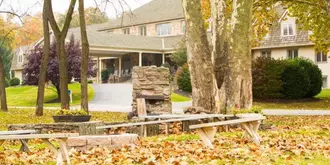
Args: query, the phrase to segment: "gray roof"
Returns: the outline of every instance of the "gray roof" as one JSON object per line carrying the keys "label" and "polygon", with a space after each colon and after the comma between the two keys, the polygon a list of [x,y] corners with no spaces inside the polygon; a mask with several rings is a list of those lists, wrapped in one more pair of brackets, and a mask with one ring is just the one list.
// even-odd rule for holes
{"label": "gray roof", "polygon": [[120,27],[130,26],[149,23],[156,22],[166,21],[167,20],[180,19],[184,18],[184,14],[181,0],[152,0],[152,1],[140,7],[129,13],[125,13],[124,16],[121,17],[109,22],[107,27],[105,28],[101,28],[98,30],[107,30]]}
{"label": "gray roof", "polygon": [[15,49],[14,52],[14,53],[11,66],[11,70],[19,70],[23,69],[23,64],[25,63],[18,63],[18,57],[19,55],[23,55],[24,60],[23,62],[25,61],[26,57],[27,53],[28,55],[28,51],[30,51],[33,47],[35,43],[34,43],[30,45],[21,46]]}

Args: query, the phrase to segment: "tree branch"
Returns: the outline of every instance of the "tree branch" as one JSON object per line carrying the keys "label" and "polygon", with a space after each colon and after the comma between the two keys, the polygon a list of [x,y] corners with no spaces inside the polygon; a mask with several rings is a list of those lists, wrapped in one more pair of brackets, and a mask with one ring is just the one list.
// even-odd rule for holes
{"label": "tree branch", "polygon": [[76,0],[71,0],[70,6],[69,7],[68,12],[66,16],[65,23],[64,21],[64,26],[62,30],[62,31],[64,34],[65,35],[66,35],[70,26],[70,22],[71,22],[74,9],[75,8]]}
{"label": "tree branch", "polygon": [[54,31],[54,35],[56,35],[60,33],[61,33],[61,32],[55,19],[52,7],[52,3],[51,0],[44,0],[49,2],[47,2],[48,7],[47,5],[48,10],[47,14],[48,20],[51,26],[53,31]]}

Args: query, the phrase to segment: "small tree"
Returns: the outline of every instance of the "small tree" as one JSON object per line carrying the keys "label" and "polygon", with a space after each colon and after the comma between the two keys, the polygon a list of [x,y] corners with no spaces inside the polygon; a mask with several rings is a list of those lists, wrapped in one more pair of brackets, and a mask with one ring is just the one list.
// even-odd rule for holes
{"label": "small tree", "polygon": [[[23,74],[24,85],[37,85],[39,80],[40,68],[43,52],[42,47],[35,47],[27,57],[27,61],[24,65]],[[66,51],[68,55],[68,77],[70,81],[73,78],[80,78],[81,53],[80,46],[79,48],[79,43],[75,41],[73,36],[71,36],[70,42],[66,44]],[[56,45],[55,40],[51,45],[51,49],[49,59],[47,71],[46,76],[46,81],[49,81],[56,89],[59,100],[60,98],[60,92],[59,61],[58,56],[56,50]],[[96,71],[93,66],[91,59],[89,59],[88,66],[88,76],[96,76]]]}
{"label": "small tree", "polygon": [[187,63],[187,48],[185,44],[185,42],[181,42],[179,45],[179,46],[176,50],[176,52],[170,55],[171,61],[176,62],[174,63],[178,65],[178,66],[182,66]]}

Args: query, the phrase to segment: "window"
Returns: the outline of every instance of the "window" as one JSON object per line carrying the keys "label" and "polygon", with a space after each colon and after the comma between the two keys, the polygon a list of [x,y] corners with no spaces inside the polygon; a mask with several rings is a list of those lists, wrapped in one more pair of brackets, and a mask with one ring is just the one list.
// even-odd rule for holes
{"label": "window", "polygon": [[262,57],[266,57],[271,58],[271,50],[263,50],[262,52],[261,50],[261,55]]}
{"label": "window", "polygon": [[323,76],[322,81],[323,79],[323,86],[321,87],[326,88],[327,88],[327,76]]}
{"label": "window", "polygon": [[147,35],[147,31],[146,26],[141,26],[139,27],[140,33],[141,36],[146,36]]}
{"label": "window", "polygon": [[130,34],[130,29],[128,28],[124,28],[123,30],[123,34],[128,35]]}
{"label": "window", "polygon": [[294,35],[293,23],[282,23],[282,35],[285,36],[289,36]]}
{"label": "window", "polygon": [[21,63],[23,62],[23,57],[24,56],[20,55],[18,57],[18,62]]}
{"label": "window", "polygon": [[298,58],[298,49],[289,49],[288,52],[288,59],[291,59]]}
{"label": "window", "polygon": [[171,34],[171,28],[170,24],[166,23],[167,24],[160,24],[156,25],[157,27],[157,32],[158,36],[166,36]]}
{"label": "window", "polygon": [[318,52],[316,56],[316,62],[327,62],[327,58],[328,58],[326,53],[320,52]]}
{"label": "window", "polygon": [[186,22],[185,21],[181,21],[181,31],[184,35],[186,27]]}

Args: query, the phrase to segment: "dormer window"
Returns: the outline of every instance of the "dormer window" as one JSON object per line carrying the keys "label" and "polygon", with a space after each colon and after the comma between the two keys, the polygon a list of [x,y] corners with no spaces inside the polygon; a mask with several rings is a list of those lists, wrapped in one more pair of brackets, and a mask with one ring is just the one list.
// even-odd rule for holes
{"label": "dormer window", "polygon": [[294,35],[294,27],[293,23],[282,23],[282,36],[290,36]]}
{"label": "dormer window", "polygon": [[23,62],[23,57],[24,56],[20,55],[18,57],[18,62],[21,63]]}
{"label": "dormer window", "polygon": [[128,28],[124,28],[123,30],[123,34],[128,35],[130,34],[130,29]]}
{"label": "dormer window", "polygon": [[158,36],[167,36],[171,34],[171,25],[168,23],[163,23],[165,24],[160,24],[156,25],[157,31]]}

